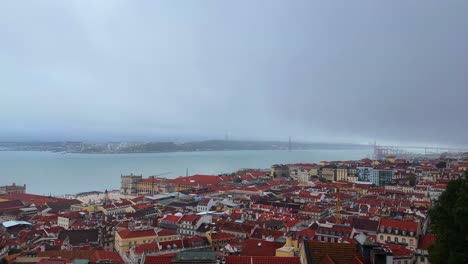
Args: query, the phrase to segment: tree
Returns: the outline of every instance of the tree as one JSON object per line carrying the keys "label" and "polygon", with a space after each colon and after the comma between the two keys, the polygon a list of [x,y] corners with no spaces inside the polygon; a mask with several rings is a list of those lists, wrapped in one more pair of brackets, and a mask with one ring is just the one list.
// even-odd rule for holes
{"label": "tree", "polygon": [[435,242],[429,249],[429,259],[432,264],[445,263],[468,263],[468,185],[468,172],[465,172],[464,176],[460,179],[448,182],[446,191],[442,193],[432,209],[429,211],[429,215],[432,230],[435,235]]}
{"label": "tree", "polygon": [[20,253],[22,250],[21,249],[13,248],[9,250],[7,254],[10,255],[17,254],[15,253]]}
{"label": "tree", "polygon": [[437,168],[442,169],[447,167],[447,163],[445,161],[441,161],[437,163],[436,166]]}
{"label": "tree", "polygon": [[414,187],[416,184],[417,180],[415,175],[412,175],[408,177],[409,183],[410,186]]}

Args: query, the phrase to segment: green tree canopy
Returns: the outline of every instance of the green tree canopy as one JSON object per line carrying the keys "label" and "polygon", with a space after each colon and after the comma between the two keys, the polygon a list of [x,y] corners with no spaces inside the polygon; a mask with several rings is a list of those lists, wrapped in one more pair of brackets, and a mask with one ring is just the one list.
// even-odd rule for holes
{"label": "green tree canopy", "polygon": [[411,176],[410,175],[408,179],[409,181],[409,185],[414,187],[416,185],[417,181],[416,176],[412,175]]}
{"label": "green tree canopy", "polygon": [[450,181],[445,192],[443,192],[434,206],[429,212],[429,216],[431,221],[431,227],[436,238],[434,243],[429,249],[429,259],[432,264],[445,263],[468,263],[468,174],[466,171],[463,178],[458,180]]}

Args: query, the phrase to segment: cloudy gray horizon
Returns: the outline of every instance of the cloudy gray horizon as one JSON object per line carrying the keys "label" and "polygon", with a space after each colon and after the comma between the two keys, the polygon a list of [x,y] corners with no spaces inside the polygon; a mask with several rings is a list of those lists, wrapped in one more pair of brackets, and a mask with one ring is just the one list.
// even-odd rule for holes
{"label": "cloudy gray horizon", "polygon": [[288,135],[303,141],[367,143],[372,141],[407,144],[468,146],[466,103],[468,99],[468,1],[278,1],[32,1],[28,2],[4,1],[0,3],[0,88],[0,141],[21,140],[139,140],[223,138],[226,132],[235,139],[287,139]]}

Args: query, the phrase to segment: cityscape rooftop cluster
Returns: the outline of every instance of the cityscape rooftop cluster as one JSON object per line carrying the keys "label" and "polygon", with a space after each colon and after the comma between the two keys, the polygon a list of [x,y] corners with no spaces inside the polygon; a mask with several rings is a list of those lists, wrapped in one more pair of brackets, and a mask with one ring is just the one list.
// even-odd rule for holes
{"label": "cityscape rooftop cluster", "polygon": [[449,181],[460,178],[468,168],[466,157],[461,154],[456,157],[432,159],[408,159],[389,157],[379,160],[364,159],[356,161],[323,161],[318,163],[284,164],[273,165],[270,170],[248,169],[224,175],[194,175],[170,179],[156,176],[120,175],[121,189],[113,191],[84,193],[71,198],[63,198],[30,194],[26,192],[26,185],[0,186],[0,256],[8,263],[139,263],[143,264],[158,263],[336,263],[428,263],[428,248],[434,240],[427,212],[445,189]]}

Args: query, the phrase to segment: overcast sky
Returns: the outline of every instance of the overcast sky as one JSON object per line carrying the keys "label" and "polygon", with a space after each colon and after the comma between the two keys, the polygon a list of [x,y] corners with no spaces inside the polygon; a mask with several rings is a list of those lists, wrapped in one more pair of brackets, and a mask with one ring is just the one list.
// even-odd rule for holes
{"label": "overcast sky", "polygon": [[208,1],[27,1],[1,1],[0,9],[0,140],[144,140],[222,138],[226,132],[234,139],[292,139],[314,141],[416,143],[421,144],[468,145],[468,1],[415,1],[298,1]]}

